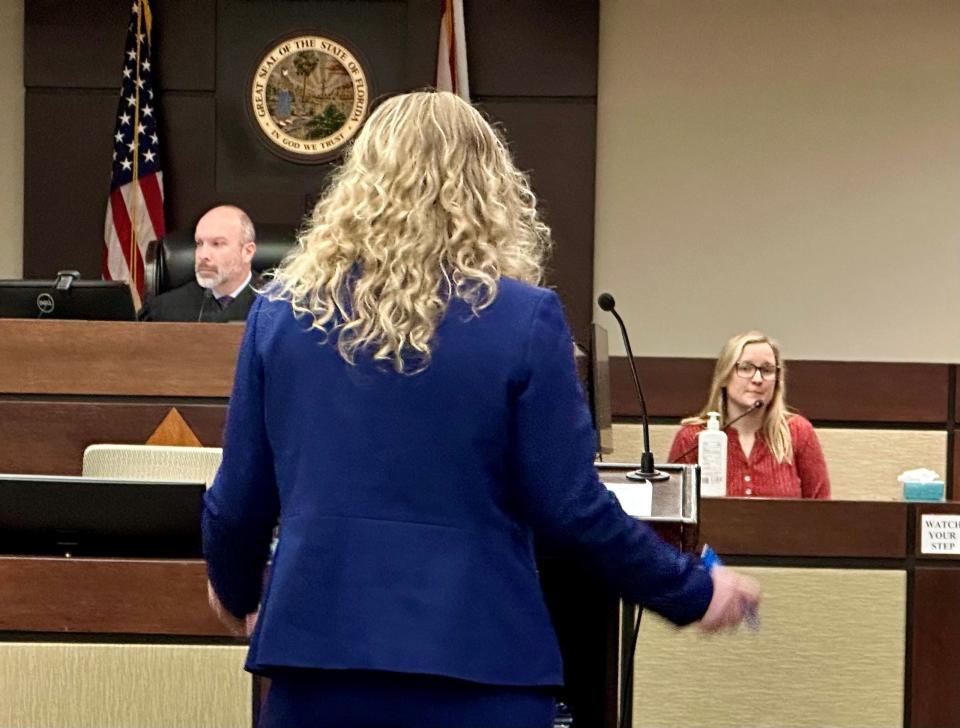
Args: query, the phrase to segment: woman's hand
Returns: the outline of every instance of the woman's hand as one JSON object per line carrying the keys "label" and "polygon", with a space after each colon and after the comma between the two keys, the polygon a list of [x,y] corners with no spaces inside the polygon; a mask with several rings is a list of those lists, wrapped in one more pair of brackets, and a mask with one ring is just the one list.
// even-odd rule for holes
{"label": "woman's hand", "polygon": [[712,633],[736,627],[750,614],[755,614],[760,600],[761,592],[759,583],[753,578],[742,575],[718,565],[711,570],[711,576],[713,580],[714,592],[709,606],[700,623],[701,629],[705,632]]}

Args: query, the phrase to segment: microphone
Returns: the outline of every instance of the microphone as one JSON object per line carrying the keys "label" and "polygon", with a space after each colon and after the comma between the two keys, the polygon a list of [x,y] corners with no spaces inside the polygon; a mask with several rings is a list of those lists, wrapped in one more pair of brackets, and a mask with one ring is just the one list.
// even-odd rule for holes
{"label": "microphone", "polygon": [[628,474],[629,478],[636,480],[660,481],[669,479],[669,474],[656,470],[653,455],[650,448],[649,420],[644,396],[636,369],[634,359],[625,324],[615,308],[615,299],[610,293],[601,293],[596,301],[603,311],[610,312],[617,320],[625,346],[629,365],[641,406],[644,449],[641,457],[640,468]]}
{"label": "microphone", "polygon": [[[740,420],[763,407],[765,403],[763,400],[756,400],[751,408],[736,417],[728,423],[726,423],[725,427],[731,426]],[[698,448],[699,442],[697,441],[692,447],[688,449],[677,458],[677,463],[682,463],[685,458]]]}
{"label": "microphone", "polygon": [[197,322],[202,322],[202,318],[204,313],[205,308],[208,302],[214,298],[214,293],[212,289],[208,288],[204,288],[203,297],[199,313],[197,318]]}

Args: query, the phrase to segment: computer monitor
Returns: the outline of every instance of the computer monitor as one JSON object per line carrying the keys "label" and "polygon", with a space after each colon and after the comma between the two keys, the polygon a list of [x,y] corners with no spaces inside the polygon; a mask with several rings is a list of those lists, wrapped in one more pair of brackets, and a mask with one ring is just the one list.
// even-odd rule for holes
{"label": "computer monitor", "polygon": [[197,482],[157,482],[99,479],[67,476],[15,475],[0,475],[0,553],[23,555],[200,558],[202,554],[200,524],[204,484]]}
{"label": "computer monitor", "polygon": [[74,280],[66,290],[59,289],[54,280],[0,280],[0,318],[38,318],[129,321],[136,320],[136,312],[128,283],[120,281]]}
{"label": "computer monitor", "polygon": [[613,453],[613,424],[611,398],[611,387],[608,340],[606,329],[594,323],[591,328],[590,356],[588,362],[588,375],[590,404],[594,427],[598,435],[597,452],[603,454]]}

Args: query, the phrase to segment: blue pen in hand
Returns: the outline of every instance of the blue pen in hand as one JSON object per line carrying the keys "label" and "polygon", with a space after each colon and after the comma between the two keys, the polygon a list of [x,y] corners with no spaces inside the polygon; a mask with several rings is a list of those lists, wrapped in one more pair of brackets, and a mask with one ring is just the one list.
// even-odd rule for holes
{"label": "blue pen in hand", "polygon": [[[751,604],[746,604],[742,606],[744,620],[748,628],[755,631],[760,629],[760,618],[755,605]],[[721,560],[715,551],[710,546],[705,544],[702,550],[701,556],[701,560],[708,572],[712,571],[714,567],[723,565]]]}

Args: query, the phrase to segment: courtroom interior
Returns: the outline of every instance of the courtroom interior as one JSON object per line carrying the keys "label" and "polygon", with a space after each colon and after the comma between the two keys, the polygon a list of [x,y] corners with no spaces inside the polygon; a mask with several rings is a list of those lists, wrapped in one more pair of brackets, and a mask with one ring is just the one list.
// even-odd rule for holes
{"label": "courtroom interior", "polygon": [[[697,555],[709,543],[726,565],[761,583],[760,627],[707,636],[620,601],[584,564],[544,549],[537,568],[565,664],[555,725],[613,728],[960,728],[960,338],[955,317],[960,306],[960,3],[956,0],[730,0],[152,0],[114,1],[0,0],[0,160],[0,520],[0,727],[255,727],[270,681],[245,671],[247,640],[230,632],[208,605],[207,570],[198,542],[200,500],[217,475],[245,318],[271,271],[295,248],[363,121],[392,96],[448,84],[496,126],[529,181],[554,243],[542,285],[558,294],[577,349],[584,391],[599,430],[597,470],[617,497],[640,480],[651,490],[636,514],[675,547]],[[699,496],[705,453],[696,440],[715,406],[725,427],[721,495]],[[47,543],[33,525],[64,515],[106,530],[88,540],[60,531]],[[797,493],[763,489],[764,455],[795,474]],[[785,462],[759,418],[773,410],[792,449]],[[279,60],[312,39],[324,44],[325,61]],[[723,343],[741,332],[765,332],[725,364]],[[463,55],[444,45],[448,9],[457,8]],[[631,359],[615,318],[597,298],[611,293],[630,335]],[[667,484],[632,476],[650,451]],[[684,458],[668,459],[683,423],[694,426]],[[437,73],[456,54],[467,88]],[[203,232],[208,213],[226,209],[227,231]],[[145,144],[140,166],[124,168],[127,145]],[[799,489],[821,462],[819,496]],[[127,97],[144,129],[123,125]],[[140,71],[125,76],[132,41]]]}

